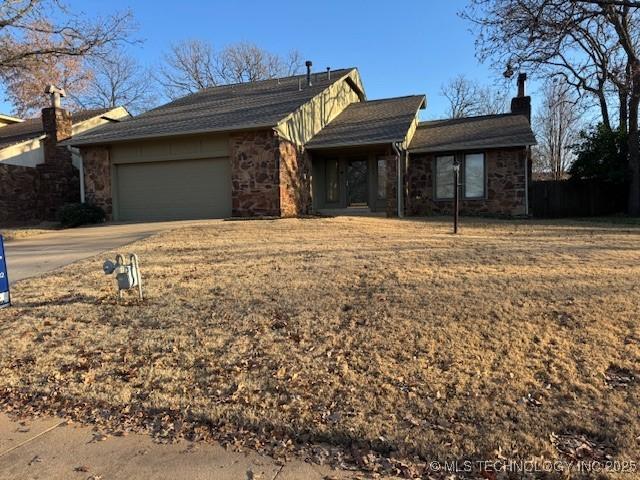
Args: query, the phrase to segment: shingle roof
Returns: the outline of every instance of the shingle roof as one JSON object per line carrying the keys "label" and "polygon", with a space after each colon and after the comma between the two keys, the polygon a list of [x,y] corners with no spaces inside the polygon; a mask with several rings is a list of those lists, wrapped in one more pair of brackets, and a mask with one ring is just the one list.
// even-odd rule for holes
{"label": "shingle roof", "polygon": [[325,148],[390,143],[396,141],[403,141],[419,109],[424,106],[425,99],[424,95],[410,96],[361,102],[351,104],[307,143],[306,148]]}
{"label": "shingle roof", "polygon": [[409,151],[418,152],[437,152],[534,145],[536,140],[527,118],[521,115],[506,114],[421,122],[409,146]]}
{"label": "shingle roof", "polygon": [[214,87],[184,97],[117,124],[107,125],[75,137],[69,144],[78,145],[103,144],[127,140],[199,133],[230,131],[275,126],[284,118],[332,84],[343,78],[354,69],[332,70],[330,79],[326,73],[312,75],[312,86],[306,86],[305,74],[277,79]]}
{"label": "shingle roof", "polygon": [[[0,149],[28,140],[37,138],[45,134],[44,133],[41,117],[26,119],[22,122],[0,127]],[[89,109],[76,112],[72,114],[72,123],[76,124],[95,117],[102,115],[111,110],[107,107],[102,109]]]}

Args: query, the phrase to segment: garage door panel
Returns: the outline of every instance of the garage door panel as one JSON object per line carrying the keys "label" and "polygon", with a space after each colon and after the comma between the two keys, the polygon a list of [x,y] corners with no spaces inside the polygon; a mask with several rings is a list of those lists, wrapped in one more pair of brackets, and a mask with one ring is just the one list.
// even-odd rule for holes
{"label": "garage door panel", "polygon": [[147,163],[123,164],[117,166],[118,210],[120,220],[167,220],[180,219],[223,218],[231,216],[231,176],[229,159],[218,159],[174,161]]}

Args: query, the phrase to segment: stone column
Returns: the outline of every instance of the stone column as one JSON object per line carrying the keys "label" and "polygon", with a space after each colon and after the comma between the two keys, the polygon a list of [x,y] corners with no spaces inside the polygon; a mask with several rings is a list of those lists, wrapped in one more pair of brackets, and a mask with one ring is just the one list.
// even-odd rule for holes
{"label": "stone column", "polygon": [[397,165],[398,159],[396,155],[389,155],[381,158],[385,160],[386,170],[386,213],[387,217],[394,217],[398,216],[397,185]]}

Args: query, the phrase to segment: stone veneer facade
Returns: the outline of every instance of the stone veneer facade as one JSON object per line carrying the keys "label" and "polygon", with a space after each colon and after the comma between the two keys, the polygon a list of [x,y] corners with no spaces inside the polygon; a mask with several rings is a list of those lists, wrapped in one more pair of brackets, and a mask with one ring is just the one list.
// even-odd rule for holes
{"label": "stone veneer facade", "polygon": [[39,218],[37,193],[39,189],[39,182],[40,180],[37,168],[11,165],[0,163],[0,224],[5,225],[9,225],[27,223]]}
{"label": "stone veneer facade", "polygon": [[230,151],[232,190],[232,216],[237,217],[266,216],[280,216],[279,175],[277,159],[279,148],[277,138],[272,130],[261,130],[236,133],[230,136]]}
{"label": "stone veneer facade", "polygon": [[113,218],[112,188],[111,181],[111,165],[108,147],[88,147],[80,150],[83,159],[85,190],[85,201],[89,204],[97,206],[101,208],[105,211],[106,216],[109,220]]}
{"label": "stone veneer facade", "polygon": [[291,142],[280,138],[278,152],[280,203],[280,215],[284,217],[292,217],[304,215],[311,213],[312,204],[311,197],[311,159],[308,153],[303,151]]}
{"label": "stone veneer facade", "polygon": [[311,206],[310,179],[310,158],[292,143],[279,137],[271,129],[236,133],[230,136],[230,153],[232,184],[232,216],[237,217],[268,216],[296,216],[309,214]]}
{"label": "stone veneer facade", "polygon": [[[486,196],[481,199],[460,199],[461,215],[471,215],[502,216],[506,217],[526,215],[526,196],[527,182],[525,172],[525,166],[527,162],[527,149],[523,147],[515,149],[497,149],[485,151],[486,179]],[[434,172],[435,154],[412,154],[410,158],[406,181],[407,185],[407,200],[406,211],[408,215],[451,214],[453,209],[453,200],[435,200]]]}

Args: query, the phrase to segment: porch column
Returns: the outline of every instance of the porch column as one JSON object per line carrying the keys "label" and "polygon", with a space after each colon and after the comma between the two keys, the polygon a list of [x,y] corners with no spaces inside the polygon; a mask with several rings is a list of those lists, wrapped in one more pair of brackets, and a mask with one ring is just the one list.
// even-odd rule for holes
{"label": "porch column", "polygon": [[386,217],[394,217],[398,216],[398,199],[397,192],[398,178],[397,174],[398,170],[398,159],[396,155],[390,155],[380,158],[385,160],[386,170]]}

